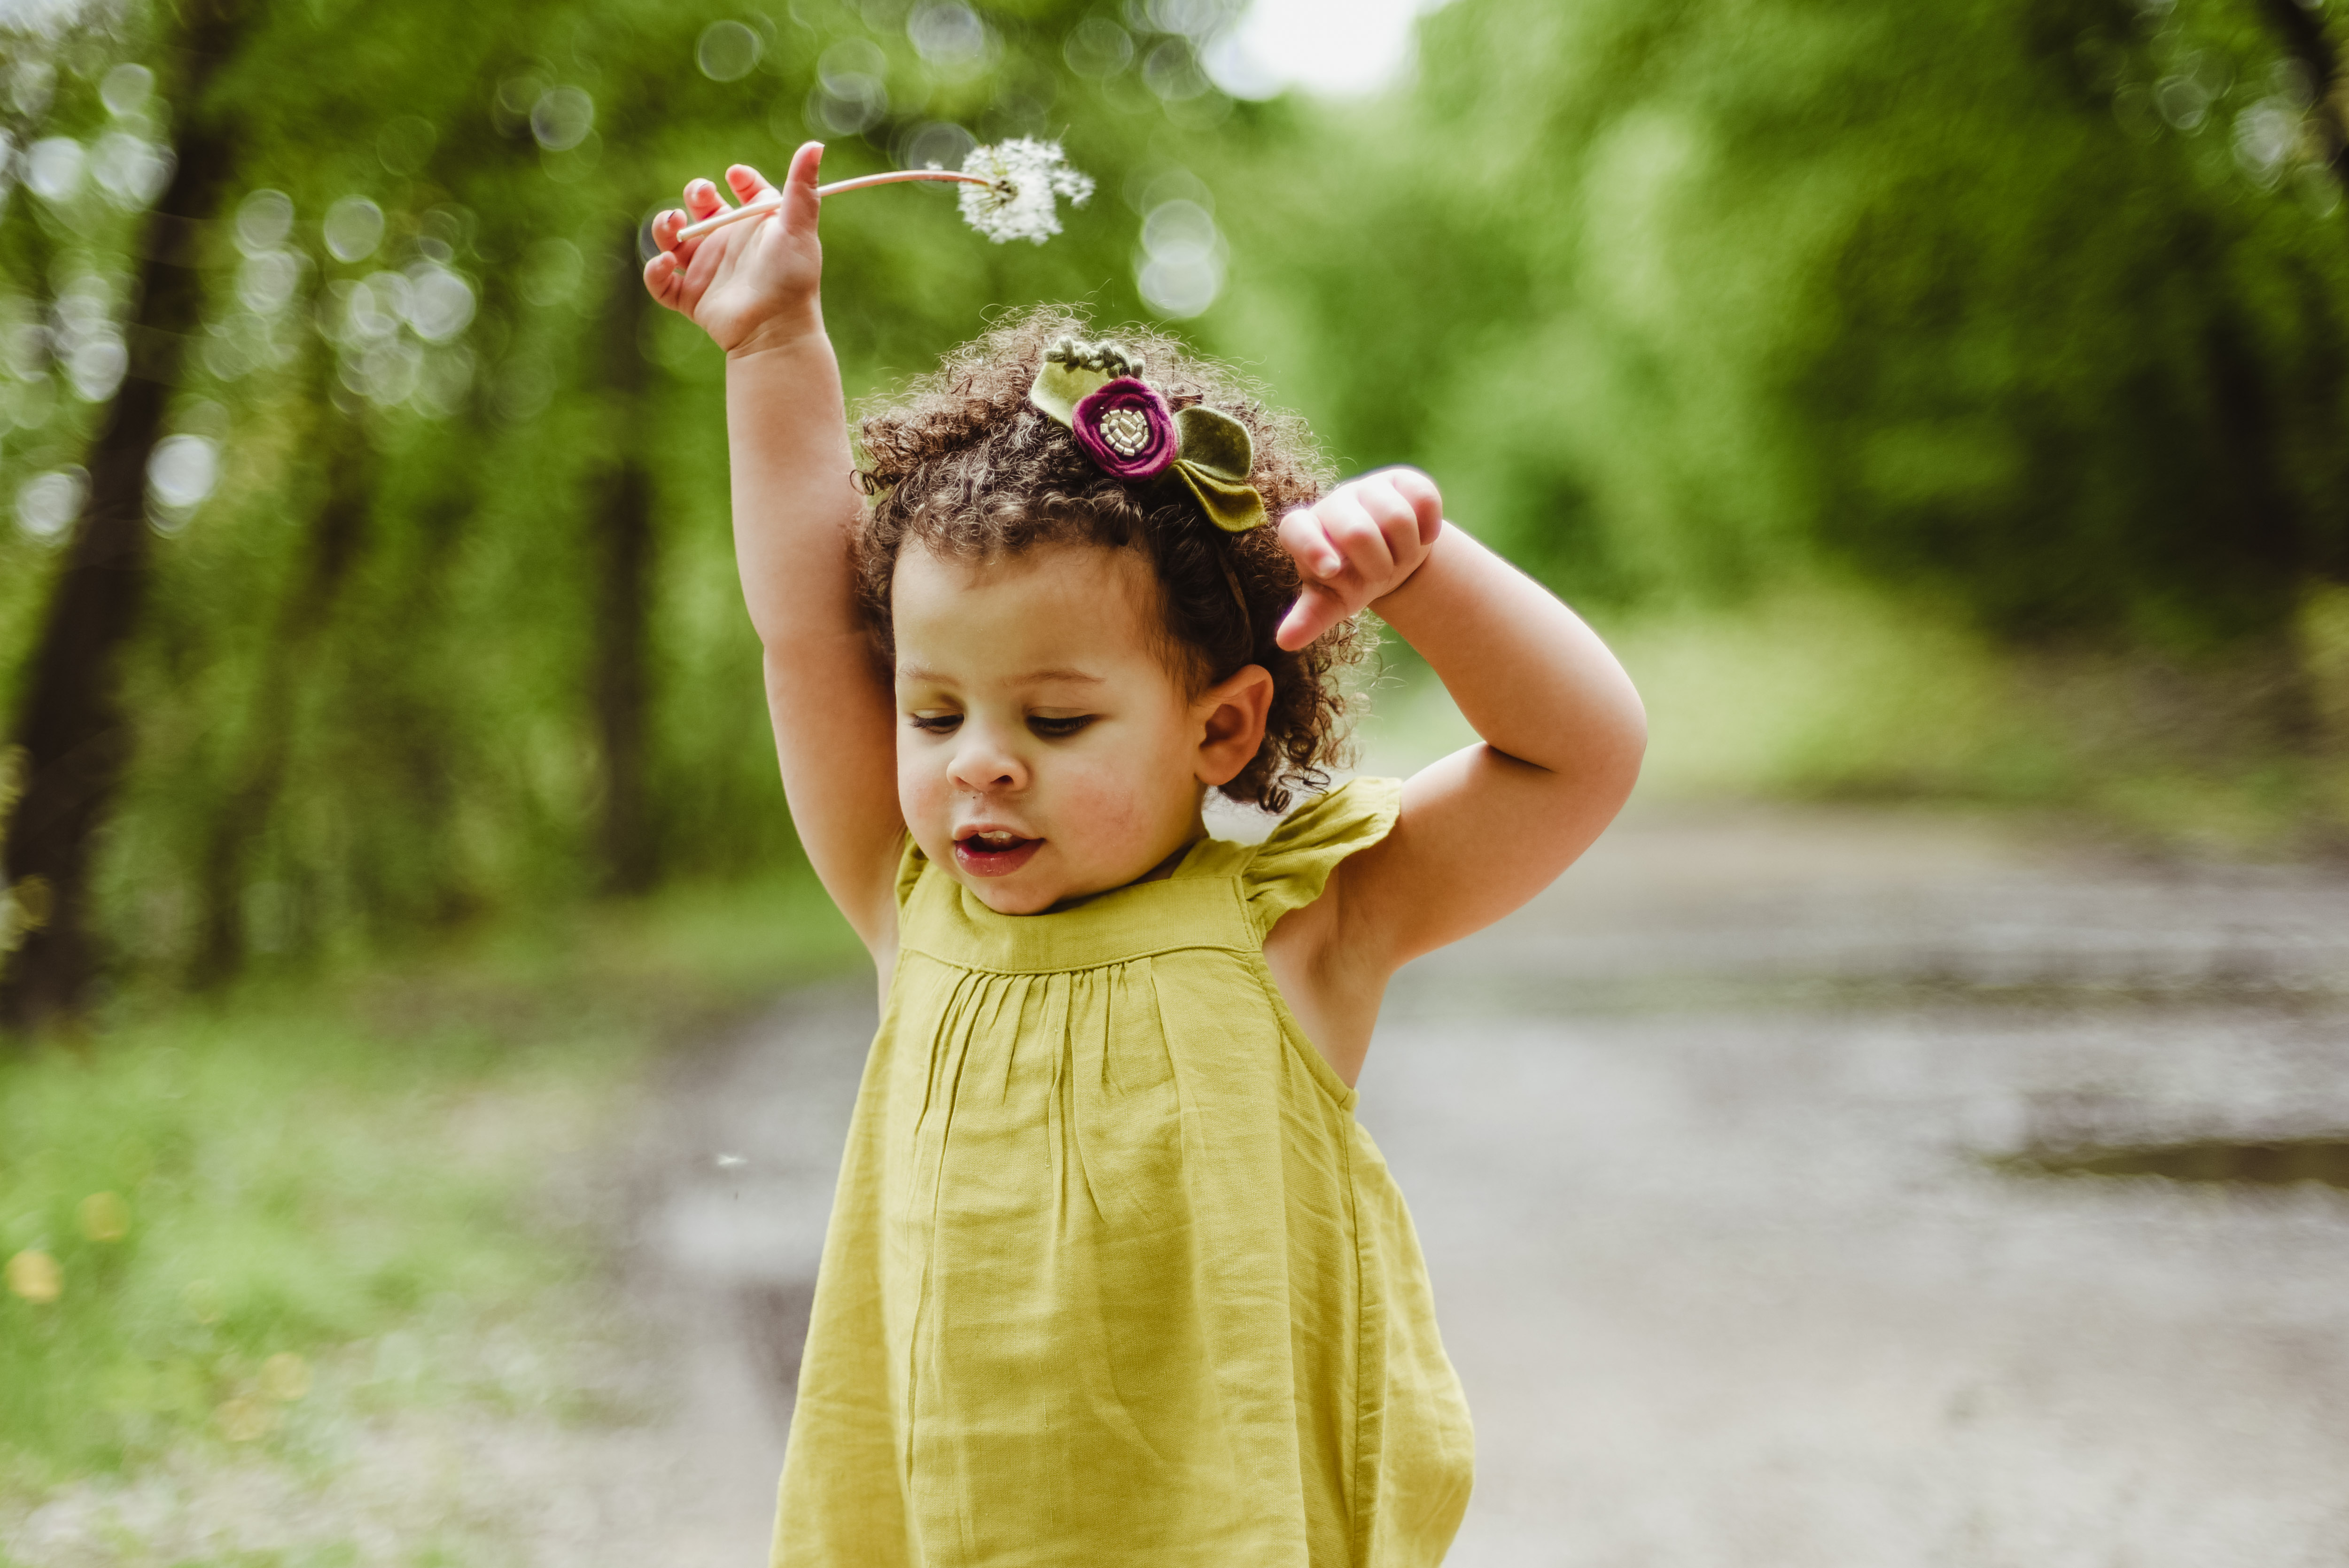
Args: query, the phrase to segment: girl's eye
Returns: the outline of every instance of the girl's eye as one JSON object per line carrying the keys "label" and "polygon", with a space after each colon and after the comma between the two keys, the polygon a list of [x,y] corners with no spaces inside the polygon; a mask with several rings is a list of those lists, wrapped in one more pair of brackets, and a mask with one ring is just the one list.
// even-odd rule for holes
{"label": "girl's eye", "polygon": [[907,717],[912,727],[928,733],[938,734],[952,733],[959,725],[962,716],[956,714],[929,716],[915,715]]}
{"label": "girl's eye", "polygon": [[1030,716],[1029,725],[1032,732],[1044,738],[1061,738],[1073,736],[1094,721],[1097,716],[1085,715],[1068,717],[1047,717],[1040,716]]}

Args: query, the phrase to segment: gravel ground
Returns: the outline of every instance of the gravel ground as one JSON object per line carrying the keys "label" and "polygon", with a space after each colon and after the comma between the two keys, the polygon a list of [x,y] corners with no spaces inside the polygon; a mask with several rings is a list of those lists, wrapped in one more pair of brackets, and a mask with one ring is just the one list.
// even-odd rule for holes
{"label": "gravel ground", "polygon": [[[1479,1432],[1478,1491],[1452,1562],[1457,1568],[2007,1565],[2149,1568],[2339,1563],[2349,1547],[2349,1194],[2313,1185],[2266,1189],[2002,1174],[1988,1160],[2028,1147],[2305,1135],[2349,1130],[2349,873],[2140,862],[1989,821],[1886,810],[1637,810],[1557,888],[1516,917],[1399,976],[1362,1082],[1362,1112],[1412,1202]],[[874,1003],[864,985],[798,992],[756,1025],[674,1063],[610,1176],[645,1351],[634,1376],[655,1418],[604,1429],[488,1418],[379,1435],[374,1457],[299,1500],[204,1478],[160,1478],[108,1505],[362,1520],[391,1563],[424,1517],[458,1521],[481,1551],[434,1561],[644,1568],[751,1568],[762,1556],[814,1263]],[[117,1562],[24,1532],[12,1543],[33,1568]],[[49,1540],[96,1539],[88,1496],[52,1508]]]}
{"label": "gravel ground", "polygon": [[2307,872],[2132,866],[1948,820],[1787,811],[1631,822],[1544,901],[1494,933],[1421,965],[1399,985],[1364,1081],[1364,1115],[1413,1199],[1451,1346],[1480,1421],[1480,1488],[1452,1563],[1481,1568],[1542,1564],[2296,1564],[2349,1560],[2349,1193],[2312,1186],[2248,1191],[2154,1181],[2026,1180],[1994,1172],[1983,1158],[2033,1145],[2283,1136],[2349,1129],[2349,880]]}

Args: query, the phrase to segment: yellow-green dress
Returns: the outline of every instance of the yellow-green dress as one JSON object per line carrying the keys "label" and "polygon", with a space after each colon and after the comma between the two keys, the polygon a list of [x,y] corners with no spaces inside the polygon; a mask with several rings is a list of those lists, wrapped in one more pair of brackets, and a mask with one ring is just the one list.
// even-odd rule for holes
{"label": "yellow-green dress", "polygon": [[1011,917],[990,911],[909,844],[898,880],[900,955],[854,1114],[820,1271],[781,1482],[773,1562],[780,1568],[1429,1568],[1445,1555],[1471,1490],[1472,1439],[1466,1406],[1439,1337],[1421,1253],[1402,1198],[1342,1083],[1288,1015],[1262,958],[1263,937],[1281,915],[1318,898],[1333,867],[1392,828],[1398,786],[1361,778],[1292,813],[1260,847],[1203,840],[1168,878],[1114,890],[1061,912]]}

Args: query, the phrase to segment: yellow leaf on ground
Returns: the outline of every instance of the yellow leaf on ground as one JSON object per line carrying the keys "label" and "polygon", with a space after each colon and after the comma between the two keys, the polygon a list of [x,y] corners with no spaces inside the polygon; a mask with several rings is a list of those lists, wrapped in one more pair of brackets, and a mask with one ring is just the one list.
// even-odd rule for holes
{"label": "yellow leaf on ground", "polygon": [[29,1249],[12,1255],[5,1266],[5,1280],[8,1290],[28,1301],[39,1305],[46,1305],[57,1300],[62,1289],[62,1270],[55,1259],[46,1253]]}
{"label": "yellow leaf on ground", "polygon": [[113,1191],[98,1191],[85,1198],[79,1206],[79,1218],[85,1233],[93,1240],[108,1243],[121,1240],[129,1232],[130,1216],[127,1202]]}
{"label": "yellow leaf on ground", "polygon": [[267,1398],[282,1402],[292,1402],[301,1399],[309,1392],[312,1385],[312,1373],[305,1360],[300,1355],[290,1352],[281,1352],[272,1356],[264,1362],[260,1376],[261,1390]]}
{"label": "yellow leaf on ground", "polygon": [[222,1402],[215,1411],[215,1418],[223,1437],[232,1442],[250,1442],[265,1436],[275,1422],[276,1413],[273,1407],[261,1400],[240,1397]]}

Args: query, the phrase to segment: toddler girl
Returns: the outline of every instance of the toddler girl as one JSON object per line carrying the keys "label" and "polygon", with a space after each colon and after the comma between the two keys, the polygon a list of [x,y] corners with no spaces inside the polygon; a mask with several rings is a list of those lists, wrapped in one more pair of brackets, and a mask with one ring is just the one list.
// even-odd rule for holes
{"label": "toddler girl", "polygon": [[[1624,672],[1571,611],[1444,519],[1435,485],[1405,469],[1326,489],[1308,433],[1159,335],[1087,344],[1066,312],[1011,318],[863,421],[858,468],[820,311],[815,144],[793,158],[780,211],[679,243],[678,229],[724,206],[707,181],[657,221],[647,285],[726,349],[735,536],[791,811],[813,867],[876,961],[884,994],[824,1247],[783,1474],[773,1563],[795,1568],[1415,1568],[1441,1562],[1470,1491],[1471,1431],[1403,1202],[1352,1108],[1384,985],[1401,964],[1490,923],[1544,888],[1600,833],[1633,785],[1645,721]],[[1428,659],[1484,741],[1400,782],[1361,778],[1297,808],[1256,848],[1206,835],[1205,791],[1278,811],[1327,779],[1342,705],[1333,680],[1367,644],[1352,617],[1371,607]],[[754,170],[727,173],[742,201],[771,194]]]}

